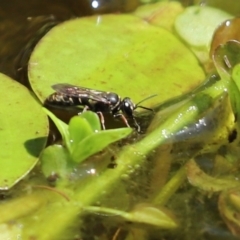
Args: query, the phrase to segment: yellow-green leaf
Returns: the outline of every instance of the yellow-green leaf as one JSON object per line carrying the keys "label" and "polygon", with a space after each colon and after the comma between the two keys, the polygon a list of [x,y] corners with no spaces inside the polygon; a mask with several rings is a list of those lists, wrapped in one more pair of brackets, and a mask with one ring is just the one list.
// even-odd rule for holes
{"label": "yellow-green leaf", "polygon": [[32,93],[23,86],[4,75],[0,73],[0,100],[1,104],[0,113],[0,143],[1,147],[0,154],[0,189],[8,189],[11,187],[26,175],[34,166],[38,160],[38,157],[46,142],[48,133],[48,123],[47,118],[43,111],[41,106],[32,95]]}
{"label": "yellow-green leaf", "polygon": [[172,34],[166,30],[158,27],[153,26],[135,16],[127,15],[113,15],[109,15],[95,16],[71,20],[58,25],[46,34],[38,44],[32,54],[29,63],[29,77],[32,88],[41,101],[43,102],[46,97],[53,92],[51,85],[58,83],[68,83],[99,90],[116,92],[122,97],[131,97],[135,103],[153,94],[158,94],[158,96],[148,100],[144,105],[150,107],[155,104],[177,96],[187,92],[202,82],[204,78],[204,73],[193,54]]}

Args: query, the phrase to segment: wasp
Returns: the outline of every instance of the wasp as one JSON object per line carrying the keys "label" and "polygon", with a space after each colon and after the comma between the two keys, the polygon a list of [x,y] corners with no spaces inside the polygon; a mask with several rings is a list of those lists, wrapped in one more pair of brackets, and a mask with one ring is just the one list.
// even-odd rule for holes
{"label": "wasp", "polygon": [[52,85],[52,87],[56,92],[48,96],[49,97],[45,100],[45,104],[50,105],[55,105],[68,107],[73,106],[82,106],[84,107],[83,111],[89,110],[97,113],[99,116],[103,130],[105,128],[103,112],[108,112],[112,114],[114,118],[120,117],[128,128],[130,126],[127,119],[131,119],[132,120],[137,131],[140,132],[141,130],[140,126],[136,120],[134,116],[134,111],[138,108],[142,108],[150,111],[154,111],[152,109],[138,105],[148,99],[157,95],[153,95],[141,101],[137,104],[134,104],[132,100],[128,96],[122,99],[119,95],[113,92],[108,92],[87,88],[64,83]]}

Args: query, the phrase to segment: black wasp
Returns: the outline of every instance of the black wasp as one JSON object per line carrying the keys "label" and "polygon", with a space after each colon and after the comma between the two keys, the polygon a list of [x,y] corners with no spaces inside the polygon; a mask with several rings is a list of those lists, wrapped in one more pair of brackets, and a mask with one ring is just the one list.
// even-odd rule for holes
{"label": "black wasp", "polygon": [[[95,112],[99,115],[103,130],[105,128],[104,121],[103,112],[110,112],[114,117],[120,117],[129,128],[130,126],[126,118],[132,119],[136,128],[139,133],[141,131],[140,127],[135,118],[133,114],[136,108],[141,108],[152,111],[152,109],[138,105],[147,99],[145,99],[137,104],[134,104],[130,98],[126,97],[122,99],[118,94],[111,92],[107,92],[73,85],[64,83],[53,85],[52,88],[57,91],[52,94],[46,99],[45,103],[49,105],[72,106],[79,106],[79,105],[84,107],[83,111],[88,110]],[[154,95],[147,98],[148,99],[156,95]]]}

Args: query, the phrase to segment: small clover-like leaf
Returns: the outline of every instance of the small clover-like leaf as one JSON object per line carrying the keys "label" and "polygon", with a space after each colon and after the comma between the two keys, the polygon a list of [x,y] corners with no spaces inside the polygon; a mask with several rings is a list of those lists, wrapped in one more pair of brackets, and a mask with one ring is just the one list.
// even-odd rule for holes
{"label": "small clover-like leaf", "polygon": [[80,116],[88,121],[94,133],[95,132],[99,131],[101,130],[101,126],[98,115],[95,113],[91,111],[86,111],[82,113],[81,114]]}
{"label": "small clover-like leaf", "polygon": [[68,129],[68,125],[59,119],[51,112],[48,109],[44,108],[43,109],[45,112],[51,119],[54,123],[58,129],[61,135],[63,140],[66,145],[67,149],[70,151],[71,148],[70,143],[69,133]]}
{"label": "small clover-like leaf", "polygon": [[68,127],[70,137],[71,151],[73,150],[76,145],[88,136],[93,134],[93,131],[90,124],[89,123],[86,119],[80,116],[75,116],[70,120],[69,125],[69,129]]}
{"label": "small clover-like leaf", "polygon": [[88,157],[100,151],[110,144],[125,137],[131,133],[132,129],[130,128],[122,128],[118,129],[108,130],[97,132],[89,136],[79,143],[73,150],[72,155],[72,159],[76,162],[80,162],[87,158]]}
{"label": "small clover-like leaf", "polygon": [[43,174],[47,177],[53,176],[55,175],[59,177],[65,177],[65,175],[69,172],[70,156],[67,150],[67,149],[60,145],[53,145],[48,147],[42,152],[41,157],[41,162],[42,170]]}

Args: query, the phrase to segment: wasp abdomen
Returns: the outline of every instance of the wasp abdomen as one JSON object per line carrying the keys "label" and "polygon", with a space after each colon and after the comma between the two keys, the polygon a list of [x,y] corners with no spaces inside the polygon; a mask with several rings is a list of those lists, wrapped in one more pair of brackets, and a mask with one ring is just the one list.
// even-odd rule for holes
{"label": "wasp abdomen", "polygon": [[81,105],[82,103],[81,98],[79,98],[68,96],[67,95],[56,92],[55,92],[48,97],[45,102],[48,104],[52,105],[69,106]]}

